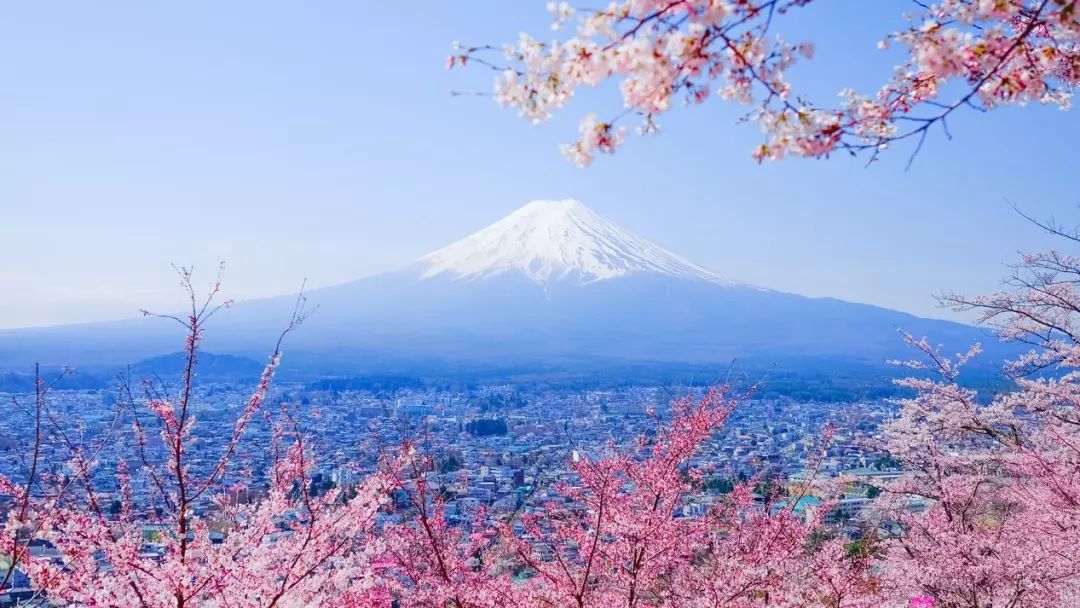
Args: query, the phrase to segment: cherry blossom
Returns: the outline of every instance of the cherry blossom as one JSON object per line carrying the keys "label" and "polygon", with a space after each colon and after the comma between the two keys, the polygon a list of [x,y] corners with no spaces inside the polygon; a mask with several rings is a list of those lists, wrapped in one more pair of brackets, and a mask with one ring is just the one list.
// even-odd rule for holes
{"label": "cherry blossom", "polygon": [[634,114],[640,118],[638,132],[657,132],[656,118],[677,105],[698,104],[714,96],[748,106],[748,118],[760,125],[765,141],[752,152],[759,161],[787,156],[822,157],[839,150],[869,153],[871,160],[895,141],[914,139],[918,150],[932,126],[939,125],[947,136],[949,115],[964,107],[986,110],[1008,105],[1049,104],[1066,109],[1080,80],[1080,24],[1075,3],[1067,0],[941,0],[935,5],[914,4],[917,11],[906,16],[907,25],[886,37],[879,46],[904,48],[905,57],[886,84],[874,92],[841,91],[839,104],[815,104],[793,91],[786,74],[795,63],[813,58],[814,48],[808,41],[789,43],[773,32],[788,12],[812,4],[812,0],[618,0],[599,10],[579,10],[565,2],[548,5],[557,37],[544,41],[525,34],[503,48],[500,59],[494,46],[455,47],[447,67],[482,65],[497,71],[494,96],[499,105],[511,107],[533,123],[543,122],[573,99],[578,89],[616,81],[626,109],[603,121],[590,112],[583,120],[579,140],[561,149],[575,164],[588,165],[597,153],[612,153],[624,142],[617,123]]}
{"label": "cherry blossom", "polygon": [[[689,462],[701,444],[721,427],[737,401],[721,386],[699,399],[685,398],[672,405],[671,420],[652,438],[640,437],[626,449],[612,444],[588,449],[569,461],[575,479],[553,486],[537,503],[505,519],[495,530],[484,526],[481,512],[470,533],[447,526],[442,500],[433,495],[426,476],[432,465],[422,459],[404,486],[409,489],[407,513],[413,514],[385,536],[391,561],[406,575],[399,591],[404,605],[471,607],[612,606],[746,607],[759,605],[856,607],[877,605],[868,558],[848,555],[841,540],[832,539],[817,547],[807,547],[807,537],[821,526],[817,518],[805,520],[795,515],[791,505],[755,504],[751,483],[741,485],[729,496],[713,496],[701,516],[684,516],[683,509],[691,498],[703,498],[696,485],[703,475]],[[514,583],[514,573],[524,579]]]}
{"label": "cherry blossom", "polygon": [[[985,397],[959,384],[962,366],[978,349],[950,360],[926,340],[908,339],[924,358],[908,365],[924,374],[900,381],[913,395],[901,401],[901,415],[885,429],[889,451],[904,464],[906,474],[889,488],[881,508],[882,528],[890,532],[882,543],[882,575],[899,593],[932,601],[934,606],[1007,606],[1030,607],[1074,605],[1080,595],[1080,568],[1073,549],[1080,539],[1080,393],[1075,326],[1080,303],[1077,285],[1080,269],[1073,257],[1054,251],[1022,256],[1002,292],[971,298],[950,294],[944,301],[962,310],[978,310],[982,321],[997,328],[1003,338],[1031,345],[1030,352],[1005,368],[1015,383],[1013,387]],[[1077,242],[1074,234],[1047,224],[1043,227]]]}
{"label": "cherry blossom", "polygon": [[[216,282],[205,299],[197,299],[189,270],[180,269],[181,281],[189,293],[190,312],[185,317],[168,316],[186,328],[185,357],[181,383],[175,394],[148,388],[145,398],[128,397],[135,450],[141,460],[141,470],[130,472],[124,463],[116,469],[122,503],[118,513],[108,513],[92,481],[98,448],[89,450],[52,415],[39,384],[39,408],[70,454],[64,479],[35,480],[33,475],[24,487],[0,479],[0,493],[20,497],[23,508],[9,511],[0,547],[30,578],[38,592],[50,601],[92,606],[299,606],[335,604],[347,597],[352,606],[389,606],[383,582],[375,577],[371,562],[376,517],[394,484],[393,466],[367,476],[346,501],[336,489],[316,497],[308,491],[314,460],[292,415],[286,408],[273,422],[273,461],[263,495],[249,499],[236,482],[234,454],[251,420],[264,410],[268,392],[281,355],[281,338],[257,385],[237,415],[232,434],[211,471],[201,478],[193,475],[188,464],[194,445],[192,399],[200,344],[206,321],[224,306],[213,303],[220,287]],[[156,490],[153,505],[133,505],[131,483],[136,476]],[[164,463],[148,456],[147,428],[160,428],[160,441],[168,455]],[[57,550],[58,560],[34,559],[26,549],[30,540],[46,542]],[[305,317],[302,297],[282,338]],[[196,508],[202,498],[214,504],[209,516]]]}

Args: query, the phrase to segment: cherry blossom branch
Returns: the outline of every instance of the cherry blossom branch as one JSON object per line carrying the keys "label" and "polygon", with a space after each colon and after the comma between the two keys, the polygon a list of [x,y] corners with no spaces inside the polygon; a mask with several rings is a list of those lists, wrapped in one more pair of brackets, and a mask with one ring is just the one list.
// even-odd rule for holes
{"label": "cherry blossom branch", "polygon": [[[842,91],[843,103],[835,108],[817,106],[792,93],[786,74],[799,57],[811,59],[813,46],[766,41],[777,17],[812,0],[621,0],[600,11],[582,11],[573,34],[546,43],[524,34],[516,44],[504,47],[505,66],[486,58],[494,46],[455,47],[447,65],[451,68],[475,63],[497,72],[495,99],[535,123],[543,122],[572,99],[577,89],[617,80],[627,112],[603,122],[590,113],[581,120],[579,140],[561,148],[577,165],[589,165],[597,153],[612,153],[625,141],[626,129],[614,126],[624,114],[635,113],[643,118],[639,133],[657,133],[656,116],[672,109],[672,96],[686,90],[688,104],[701,103],[713,94],[751,107],[747,119],[759,123],[766,141],[752,153],[760,162],[789,155],[819,158],[840,150],[856,155],[867,151],[871,163],[892,144],[915,138],[909,166],[937,124],[951,140],[947,119],[960,107],[984,111],[1000,106],[1036,102],[1068,108],[1071,93],[1080,83],[1080,29],[1075,2],[1067,0],[1011,0],[990,3],[979,0],[943,0],[935,5],[916,3],[923,10],[908,27],[880,44],[885,49],[891,41],[906,47],[906,58],[896,69],[892,80],[872,96]],[[549,4],[557,31],[575,19],[578,13],[567,2]],[[952,102],[939,101],[940,90],[954,82],[963,82],[967,90]],[[926,117],[914,114],[923,107],[941,110]]]}

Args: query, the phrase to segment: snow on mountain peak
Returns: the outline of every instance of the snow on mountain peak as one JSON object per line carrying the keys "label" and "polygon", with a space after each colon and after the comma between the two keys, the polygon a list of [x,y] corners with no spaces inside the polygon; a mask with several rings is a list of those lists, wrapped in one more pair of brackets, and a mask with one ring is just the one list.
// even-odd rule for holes
{"label": "snow on mountain peak", "polygon": [[570,277],[584,284],[634,273],[654,273],[725,284],[719,276],[664,249],[604,218],[574,199],[532,201],[499,221],[467,237],[420,259],[424,279],[447,273],[459,278],[484,278],[517,270],[538,284]]}

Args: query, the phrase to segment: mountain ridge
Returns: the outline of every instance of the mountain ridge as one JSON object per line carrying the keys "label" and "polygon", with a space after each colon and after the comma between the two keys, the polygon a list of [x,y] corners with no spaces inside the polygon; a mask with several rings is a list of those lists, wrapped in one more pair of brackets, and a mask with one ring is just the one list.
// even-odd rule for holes
{"label": "mountain ridge", "polygon": [[[399,270],[309,292],[308,299],[320,309],[287,342],[286,364],[306,373],[348,374],[356,370],[406,372],[411,368],[438,366],[447,369],[512,368],[520,365],[573,367],[600,360],[616,369],[630,362],[725,364],[736,358],[768,367],[770,361],[792,361],[805,368],[833,369],[839,363],[884,368],[884,360],[910,357],[897,328],[945,345],[948,353],[962,351],[978,340],[986,346],[983,361],[998,362],[1018,349],[1002,346],[985,330],[953,322],[921,318],[882,307],[786,293],[730,281],[640,237],[572,200],[532,202],[494,223]],[[34,361],[52,364],[114,365],[174,352],[182,337],[175,325],[143,320],[0,332],[0,370]],[[296,296],[239,302],[207,329],[205,346],[213,352],[262,359],[289,317]]]}

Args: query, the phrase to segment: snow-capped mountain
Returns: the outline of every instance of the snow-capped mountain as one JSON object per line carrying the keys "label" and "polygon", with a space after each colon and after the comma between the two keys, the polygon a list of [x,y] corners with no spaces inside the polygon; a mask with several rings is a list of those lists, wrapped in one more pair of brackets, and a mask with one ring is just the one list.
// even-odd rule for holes
{"label": "snow-capped mountain", "polygon": [[[783,362],[787,368],[834,369],[838,362],[884,369],[883,361],[910,355],[897,335],[898,327],[960,351],[979,340],[989,360],[1002,354],[985,332],[966,325],[926,319],[878,307],[824,298],[809,298],[731,282],[631,232],[573,200],[531,202],[493,224],[396,271],[309,292],[308,297],[320,310],[288,338],[286,363],[313,373],[351,374],[438,368],[453,376],[464,369],[573,370],[601,365],[625,370],[627,365],[722,364],[737,358],[763,368]],[[118,365],[179,350],[180,340],[173,325],[141,320],[0,332],[0,372],[33,363]],[[294,296],[239,303],[207,329],[205,345],[211,352],[256,357],[263,355],[290,315]]]}
{"label": "snow-capped mountain", "polygon": [[719,276],[611,222],[575,199],[532,201],[490,226],[421,258],[418,263],[424,267],[423,277],[428,278],[446,274],[459,278],[472,279],[492,277],[509,272],[519,272],[538,284],[570,279],[583,284],[625,276],[632,273],[656,273],[680,278],[725,284]]}

